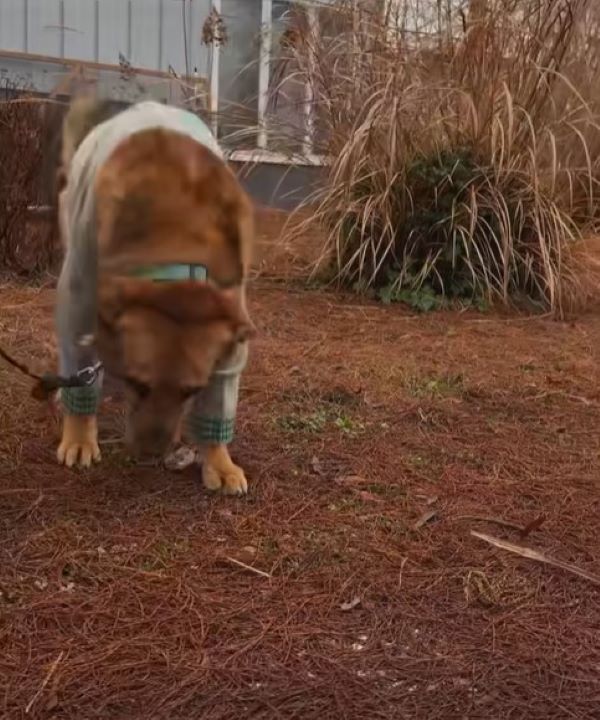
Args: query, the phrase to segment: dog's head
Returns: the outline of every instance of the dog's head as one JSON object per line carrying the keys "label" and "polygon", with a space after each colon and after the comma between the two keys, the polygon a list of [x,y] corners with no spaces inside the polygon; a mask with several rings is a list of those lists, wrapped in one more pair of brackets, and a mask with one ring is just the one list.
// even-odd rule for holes
{"label": "dog's head", "polygon": [[194,395],[206,386],[216,365],[233,350],[236,344],[247,339],[254,332],[239,291],[218,289],[208,283],[186,282],[162,282],[122,277],[112,277],[101,282],[99,288],[98,348],[108,371],[123,379],[127,388],[130,406],[128,429],[128,444],[135,455],[162,455],[172,442],[185,408]]}

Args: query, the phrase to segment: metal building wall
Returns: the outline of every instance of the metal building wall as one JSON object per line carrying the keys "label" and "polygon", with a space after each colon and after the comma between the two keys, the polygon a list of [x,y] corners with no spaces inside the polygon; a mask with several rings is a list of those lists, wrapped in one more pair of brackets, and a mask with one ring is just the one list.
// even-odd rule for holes
{"label": "metal building wall", "polygon": [[201,26],[211,10],[211,0],[92,0],[0,0],[0,51],[5,50],[67,59],[118,65],[121,54],[133,65],[142,69],[166,71],[171,67],[179,74],[191,73],[195,66],[201,74],[208,66],[207,47],[201,43]]}
{"label": "metal building wall", "polygon": [[[287,0],[0,0],[0,80],[44,93],[53,92],[63,76],[71,74],[73,62],[96,63],[91,72],[103,94],[128,102],[150,97],[176,104],[182,102],[182,85],[156,73],[174,71],[180,76],[190,75],[196,70],[216,92],[219,112],[218,133],[236,163],[244,163],[245,153],[258,150],[271,158],[254,157],[260,165],[242,179],[256,200],[283,208],[296,204],[298,195],[311,184],[307,180],[320,171],[314,168],[289,168],[287,156],[276,160],[269,144],[271,135],[265,132],[261,143],[259,94],[262,99],[263,118],[270,74],[268,56],[265,74],[264,53],[266,32],[277,44]],[[213,7],[219,11],[227,32],[227,42],[217,50],[202,43],[203,26]],[[119,70],[123,59],[142,72],[129,78]]]}

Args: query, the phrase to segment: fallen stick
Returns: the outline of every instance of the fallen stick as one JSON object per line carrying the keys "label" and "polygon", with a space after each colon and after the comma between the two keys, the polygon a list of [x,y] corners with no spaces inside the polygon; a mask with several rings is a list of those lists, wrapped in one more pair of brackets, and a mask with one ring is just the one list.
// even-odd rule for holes
{"label": "fallen stick", "polygon": [[246,564],[234,558],[227,556],[226,559],[230,562],[240,567],[266,578],[272,578],[272,575],[268,573]]}
{"label": "fallen stick", "polygon": [[533,549],[517,545],[508,541],[475,531],[471,531],[471,535],[484,541],[494,546],[516,554],[522,557],[540,562],[555,567],[559,568],[588,580],[593,583],[600,585],[600,577],[584,570],[570,563],[555,559],[545,555],[540,552]]}
{"label": "fallen stick", "polygon": [[30,711],[36,701],[40,696],[55,672],[65,653],[62,650],[50,667],[40,687],[31,699],[27,705],[25,709],[25,714],[29,714]]}

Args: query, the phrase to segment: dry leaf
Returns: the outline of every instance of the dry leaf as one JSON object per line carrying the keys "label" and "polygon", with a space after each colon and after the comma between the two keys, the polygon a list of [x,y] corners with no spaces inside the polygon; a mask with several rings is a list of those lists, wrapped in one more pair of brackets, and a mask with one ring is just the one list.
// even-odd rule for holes
{"label": "dry leaf", "polygon": [[58,707],[59,702],[57,692],[53,691],[48,700],[46,704],[46,711],[51,711]]}
{"label": "dry leaf", "polygon": [[164,460],[164,465],[167,470],[172,471],[181,471],[187,468],[196,462],[197,458],[196,452],[193,448],[182,446],[168,455]]}
{"label": "dry leaf", "polygon": [[419,529],[428,523],[434,520],[437,516],[437,512],[432,510],[425,513],[414,523],[413,528],[415,530]]}
{"label": "dry leaf", "polygon": [[362,501],[379,503],[383,503],[383,499],[379,496],[375,494],[368,491],[362,490],[354,490],[355,494],[359,496]]}
{"label": "dry leaf", "polygon": [[257,553],[257,548],[253,546],[248,545],[241,548],[240,553],[239,559],[247,563],[251,564],[256,557]]}
{"label": "dry leaf", "polygon": [[310,465],[313,472],[317,475],[322,476],[323,474],[323,469],[320,461],[318,457],[313,455]]}
{"label": "dry leaf", "polygon": [[546,519],[546,515],[541,515],[529,523],[521,530],[520,535],[521,539],[525,538],[534,531],[539,529]]}
{"label": "dry leaf", "polygon": [[361,598],[358,596],[356,596],[348,602],[343,603],[339,606],[341,610],[347,612],[352,610],[361,604]]}

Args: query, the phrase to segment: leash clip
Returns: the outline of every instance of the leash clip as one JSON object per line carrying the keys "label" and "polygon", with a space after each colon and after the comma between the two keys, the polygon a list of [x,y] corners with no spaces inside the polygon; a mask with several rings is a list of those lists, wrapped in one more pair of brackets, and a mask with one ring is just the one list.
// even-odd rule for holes
{"label": "leash clip", "polygon": [[78,371],[75,376],[77,383],[72,386],[86,387],[91,386],[96,380],[102,367],[102,363],[98,362],[95,364],[84,368]]}
{"label": "leash clip", "polygon": [[35,399],[42,400],[47,400],[53,393],[62,388],[90,387],[96,380],[102,368],[102,362],[97,362],[96,364],[83,368],[73,375],[67,378],[51,374],[46,374],[39,379],[32,391],[32,395]]}

